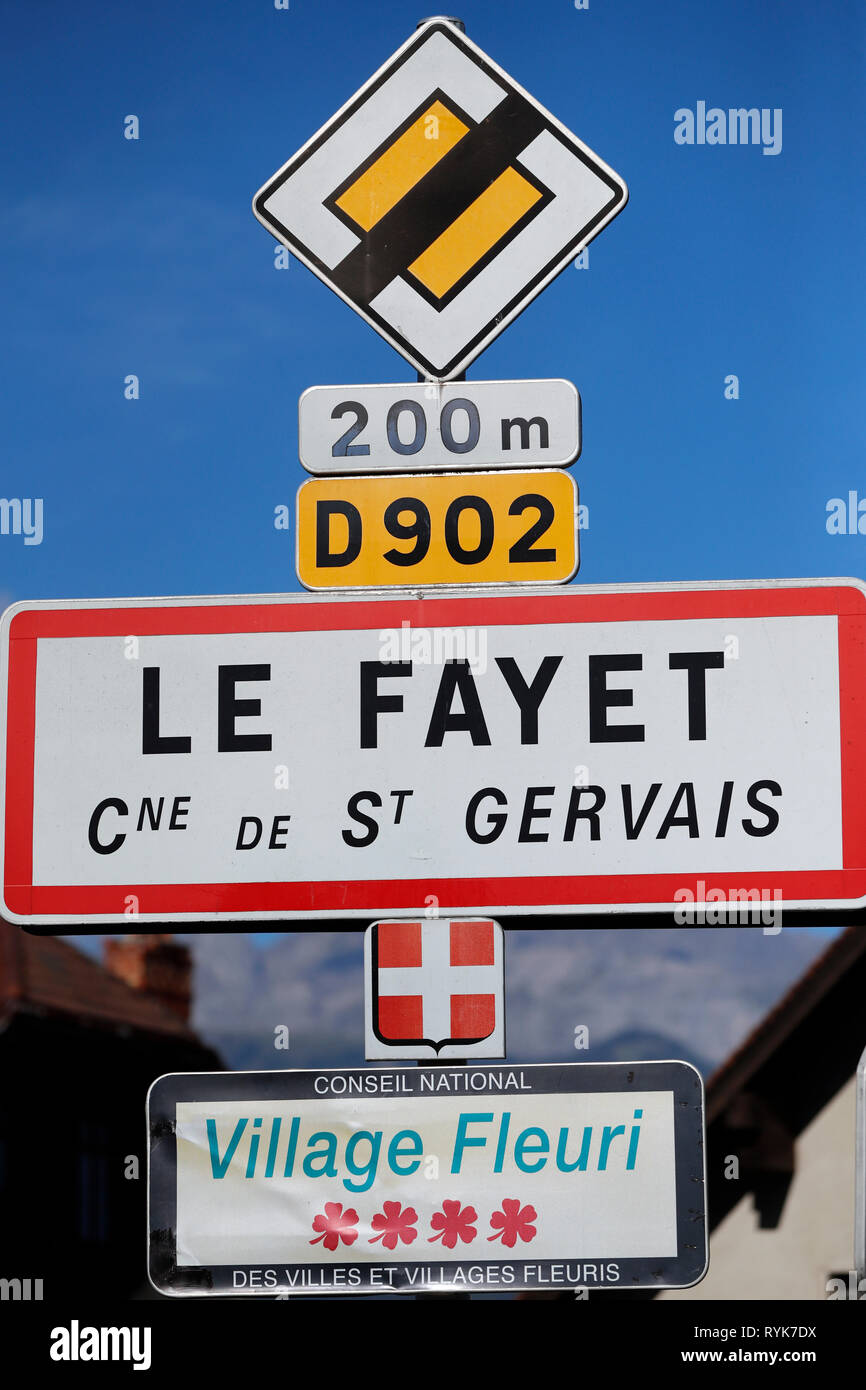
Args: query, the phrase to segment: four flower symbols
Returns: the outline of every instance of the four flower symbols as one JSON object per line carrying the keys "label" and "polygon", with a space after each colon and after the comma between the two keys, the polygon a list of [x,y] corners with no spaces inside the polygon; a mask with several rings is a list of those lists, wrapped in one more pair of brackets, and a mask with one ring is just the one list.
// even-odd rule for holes
{"label": "four flower symbols", "polygon": [[[444,1200],[441,1209],[433,1214],[430,1224],[434,1234],[428,1237],[428,1242],[441,1241],[445,1248],[453,1250],[460,1241],[467,1245],[476,1239],[478,1217],[475,1207],[464,1205],[458,1200]],[[518,1240],[527,1244],[536,1237],[538,1214],[532,1205],[522,1205],[517,1199],[503,1199],[501,1211],[495,1211],[489,1221],[494,1234],[487,1237],[488,1241],[501,1240],[504,1246],[513,1249]],[[405,1207],[398,1201],[384,1201],[383,1210],[372,1217],[371,1225],[374,1232],[368,1243],[382,1242],[383,1247],[393,1251],[399,1243],[410,1244],[418,1237],[418,1215],[413,1207]],[[335,1251],[340,1243],[350,1245],[358,1239],[359,1214],[352,1208],[343,1208],[342,1203],[329,1202],[325,1204],[324,1212],[315,1216],[311,1227],[318,1233],[309,1244],[323,1243],[326,1250]]]}

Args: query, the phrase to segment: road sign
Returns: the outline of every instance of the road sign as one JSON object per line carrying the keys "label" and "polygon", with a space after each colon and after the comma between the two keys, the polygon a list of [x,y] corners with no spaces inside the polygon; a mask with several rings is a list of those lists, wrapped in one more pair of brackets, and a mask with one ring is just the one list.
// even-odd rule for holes
{"label": "road sign", "polygon": [[490,919],[446,919],[433,914],[417,921],[389,920],[372,924],[365,932],[365,1055],[369,1060],[407,1058],[419,1060],[500,1057],[505,1055],[504,1000],[504,949],[502,928]]}
{"label": "road sign", "polygon": [[365,85],[258,191],[252,207],[261,223],[428,378],[449,379],[459,374],[626,204],[627,188],[619,177],[452,24],[438,18],[422,25]]}
{"label": "road sign", "polygon": [[860,907],[866,902],[866,590],[857,580],[817,580],[413,594],[65,601],[14,605],[0,623],[5,763],[3,913],[16,922],[79,931],[81,923],[356,920],[422,916],[432,899],[442,915],[495,916],[675,910],[686,923],[739,907]]}
{"label": "road sign", "polygon": [[685,1061],[656,1062],[165,1075],[153,1084],[148,1098],[150,1278],[158,1292],[184,1295],[416,1292],[422,1290],[688,1287],[702,1279],[707,1263],[702,1080]]}
{"label": "road sign", "polygon": [[489,473],[317,478],[302,484],[297,497],[296,562],[298,577],[307,588],[317,590],[515,583],[560,583],[572,578],[578,567],[577,487],[572,476],[562,470],[538,470],[523,473],[504,470]]}
{"label": "road sign", "polygon": [[302,393],[299,404],[299,452],[302,465],[313,474],[374,473],[539,466],[569,466],[580,454],[580,397],[572,383],[561,379],[544,380],[333,386],[315,386]]}

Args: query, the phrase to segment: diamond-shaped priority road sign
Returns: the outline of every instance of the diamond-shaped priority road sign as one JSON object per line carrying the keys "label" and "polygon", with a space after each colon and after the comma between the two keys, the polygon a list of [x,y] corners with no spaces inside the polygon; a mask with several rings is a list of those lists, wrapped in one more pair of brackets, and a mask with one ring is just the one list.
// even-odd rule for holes
{"label": "diamond-shaped priority road sign", "polygon": [[426,376],[444,381],[459,374],[626,204],[628,193],[624,181],[448,21],[438,18],[423,24],[375,75],[257,192],[253,206],[257,219]]}
{"label": "diamond-shaped priority road sign", "polygon": [[375,922],[365,932],[365,1038],[367,1058],[453,1059],[467,1057],[503,1057],[505,1052],[504,1011],[503,930],[490,919],[446,919],[434,917],[415,921],[390,920]]}

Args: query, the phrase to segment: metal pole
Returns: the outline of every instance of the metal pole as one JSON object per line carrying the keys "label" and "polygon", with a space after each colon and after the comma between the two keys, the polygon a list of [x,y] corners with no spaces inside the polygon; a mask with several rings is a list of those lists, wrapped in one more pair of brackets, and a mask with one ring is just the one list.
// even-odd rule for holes
{"label": "metal pole", "polygon": [[855,1226],[854,1263],[857,1275],[857,1284],[866,1277],[866,1048],[859,1059],[856,1077],[855,1199]]}
{"label": "metal pole", "polygon": [[430,16],[424,18],[416,24],[416,29],[421,27],[423,24],[428,23],[435,19],[444,20],[452,24],[465,34],[465,23],[457,17],[440,15]]}

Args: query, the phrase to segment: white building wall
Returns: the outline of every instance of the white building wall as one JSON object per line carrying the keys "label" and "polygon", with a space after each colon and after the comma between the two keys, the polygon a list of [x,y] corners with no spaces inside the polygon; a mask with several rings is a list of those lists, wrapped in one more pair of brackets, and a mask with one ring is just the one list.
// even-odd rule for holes
{"label": "white building wall", "polygon": [[854,1210],[855,1078],[846,1085],[801,1135],[796,1147],[796,1168],[777,1230],[761,1230],[750,1194],[739,1203],[710,1237],[710,1263],[706,1279],[691,1289],[661,1292],[660,1299],[737,1300],[783,1299],[798,1300],[827,1299],[826,1282],[832,1271],[848,1271],[853,1267]]}

